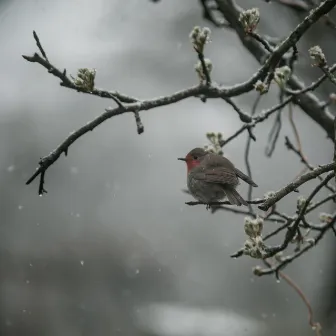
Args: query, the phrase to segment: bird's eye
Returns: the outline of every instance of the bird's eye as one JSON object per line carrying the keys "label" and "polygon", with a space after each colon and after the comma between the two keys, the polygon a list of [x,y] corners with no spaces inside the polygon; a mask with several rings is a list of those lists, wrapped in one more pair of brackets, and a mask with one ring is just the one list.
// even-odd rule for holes
{"label": "bird's eye", "polygon": [[193,156],[193,159],[196,160],[199,158],[197,156]]}

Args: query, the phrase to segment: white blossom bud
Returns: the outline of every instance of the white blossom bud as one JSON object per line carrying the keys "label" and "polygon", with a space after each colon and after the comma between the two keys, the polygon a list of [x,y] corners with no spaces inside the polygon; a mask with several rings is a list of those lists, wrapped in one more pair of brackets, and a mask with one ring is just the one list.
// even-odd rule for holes
{"label": "white blossom bud", "polygon": [[257,8],[251,8],[253,9],[249,9],[242,12],[239,17],[239,20],[242,24],[246,33],[250,33],[254,31],[256,28],[260,20],[260,16],[259,9]]}
{"label": "white blossom bud", "polygon": [[316,63],[312,65],[315,66],[322,67],[326,65],[326,58],[321,48],[317,44],[317,46],[312,47],[308,50],[310,56]]}

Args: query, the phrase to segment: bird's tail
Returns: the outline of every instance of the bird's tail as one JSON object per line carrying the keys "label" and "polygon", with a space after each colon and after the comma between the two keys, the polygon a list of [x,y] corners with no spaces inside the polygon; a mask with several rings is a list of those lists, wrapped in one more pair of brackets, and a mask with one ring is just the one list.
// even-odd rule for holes
{"label": "bird's tail", "polygon": [[246,175],[238,169],[236,168],[235,167],[235,171],[237,175],[237,176],[247,183],[253,186],[254,187],[258,187],[258,185],[252,181],[252,179],[248,176]]}
{"label": "bird's tail", "polygon": [[248,206],[248,204],[237,191],[236,189],[226,187],[224,190],[227,197],[230,203],[233,205],[241,206],[242,205]]}

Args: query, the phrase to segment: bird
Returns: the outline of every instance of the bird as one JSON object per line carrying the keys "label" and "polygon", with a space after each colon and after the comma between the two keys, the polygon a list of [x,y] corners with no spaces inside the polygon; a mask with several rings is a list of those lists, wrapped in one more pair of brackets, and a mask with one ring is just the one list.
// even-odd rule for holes
{"label": "bird", "polygon": [[201,148],[194,148],[183,158],[178,158],[178,160],[185,161],[187,166],[187,187],[192,196],[198,201],[207,205],[207,209],[211,208],[211,203],[215,203],[227,198],[231,205],[242,206],[240,205],[248,206],[248,204],[236,189],[240,183],[239,178],[254,187],[258,187],[258,185],[248,176],[235,167],[232,162],[225,157],[221,155],[207,151]]}

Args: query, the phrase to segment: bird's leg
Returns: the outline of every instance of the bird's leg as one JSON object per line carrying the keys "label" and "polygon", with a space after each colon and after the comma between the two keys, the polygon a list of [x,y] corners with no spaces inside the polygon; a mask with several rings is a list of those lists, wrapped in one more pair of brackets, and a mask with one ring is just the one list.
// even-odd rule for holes
{"label": "bird's leg", "polygon": [[207,210],[211,209],[211,205],[209,204],[206,205],[206,210]]}

